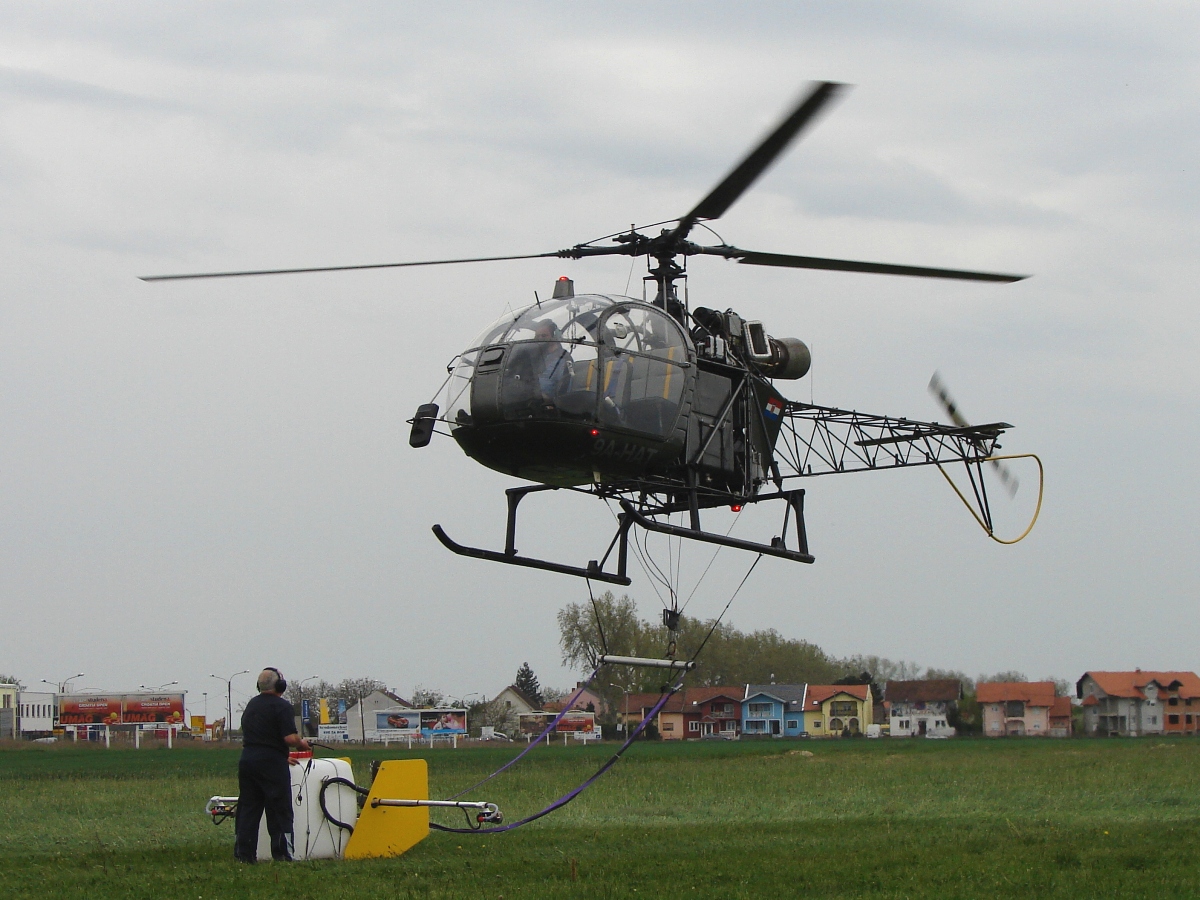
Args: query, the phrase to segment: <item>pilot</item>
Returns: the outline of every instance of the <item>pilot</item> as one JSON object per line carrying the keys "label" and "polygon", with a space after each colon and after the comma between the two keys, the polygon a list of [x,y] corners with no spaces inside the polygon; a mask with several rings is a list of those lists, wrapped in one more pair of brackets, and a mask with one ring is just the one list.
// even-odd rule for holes
{"label": "pilot", "polygon": [[548,405],[552,406],[563,385],[570,379],[570,355],[558,340],[559,335],[555,324],[548,320],[541,320],[537,325],[535,333],[536,339],[541,350],[541,358],[536,372],[537,384],[541,401]]}
{"label": "pilot", "polygon": [[569,381],[571,374],[570,355],[558,339],[559,335],[554,323],[548,320],[540,320],[534,324],[534,340],[521,341],[514,347],[510,364],[506,374],[505,404],[520,415],[544,413],[549,410],[555,410],[557,398],[562,389]]}

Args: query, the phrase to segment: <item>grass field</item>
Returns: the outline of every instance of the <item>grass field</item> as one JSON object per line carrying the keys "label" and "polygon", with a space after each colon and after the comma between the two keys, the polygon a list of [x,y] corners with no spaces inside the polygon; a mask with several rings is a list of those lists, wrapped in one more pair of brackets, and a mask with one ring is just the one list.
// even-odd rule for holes
{"label": "grass field", "polygon": [[[61,746],[0,750],[0,873],[5,897],[225,898],[230,897],[567,898],[818,896],[823,897],[1200,897],[1200,740],[1018,740],[763,742],[640,745],[585,795],[555,815],[510,834],[481,837],[437,834],[399,859],[239,866],[232,861],[232,823],[213,827],[202,811],[209,795],[236,792],[236,749],[195,746],[140,751]],[[544,748],[481,791],[476,799],[496,800],[510,820],[535,810],[588,775],[613,747]],[[429,752],[432,797],[465,787],[509,758],[512,748]],[[351,751],[360,782],[371,758],[404,758],[406,751]]]}

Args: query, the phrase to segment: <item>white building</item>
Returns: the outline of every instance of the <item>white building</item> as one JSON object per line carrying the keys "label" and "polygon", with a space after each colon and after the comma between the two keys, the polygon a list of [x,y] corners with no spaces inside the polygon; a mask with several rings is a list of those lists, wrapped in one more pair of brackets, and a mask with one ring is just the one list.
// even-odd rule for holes
{"label": "white building", "polygon": [[956,734],[956,729],[948,724],[948,717],[962,697],[962,685],[957,679],[939,679],[912,681],[888,681],[885,688],[885,697],[889,711],[889,734],[893,737],[950,737]]}
{"label": "white building", "polygon": [[[400,707],[411,708],[411,704],[392,692],[378,689],[362,699],[361,704],[357,703],[347,709],[347,723],[346,728],[351,741],[369,740],[374,738],[376,730],[376,712],[394,709]],[[363,720],[364,713],[366,718],[365,724]]]}
{"label": "white building", "polygon": [[22,691],[17,694],[18,728],[21,735],[49,734],[53,730],[56,718],[57,698],[53,692],[30,691]]}

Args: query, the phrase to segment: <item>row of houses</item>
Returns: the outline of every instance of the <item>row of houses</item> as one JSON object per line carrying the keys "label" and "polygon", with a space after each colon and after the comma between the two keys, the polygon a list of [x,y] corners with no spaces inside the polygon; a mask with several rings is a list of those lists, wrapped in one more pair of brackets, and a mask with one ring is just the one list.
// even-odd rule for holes
{"label": "row of houses", "polygon": [[[957,732],[950,722],[963,698],[962,683],[953,679],[886,682],[883,698],[875,698],[870,685],[775,684],[686,688],[669,699],[653,721],[660,737],[667,740],[751,737],[833,737],[886,733],[893,737],[951,737]],[[982,733],[989,737],[1016,736],[1070,737],[1075,731],[1076,710],[1081,713],[1082,731],[1088,736],[1193,735],[1200,733],[1200,677],[1191,672],[1156,672],[1137,669],[1131,672],[1087,671],[1076,684],[1076,700],[1058,693],[1054,682],[985,682],[977,685],[974,699],[978,706]],[[614,716],[624,729],[635,727],[651,712],[662,696],[655,693],[626,693]],[[529,706],[529,701],[511,686],[498,697],[510,705]],[[602,700],[586,690],[575,705],[601,710]]]}
{"label": "row of houses", "polygon": [[[876,698],[870,685],[773,684],[685,688],[669,699],[652,722],[660,737],[669,740],[754,737],[834,737],[886,733],[893,737],[949,737],[956,734],[951,722],[963,697],[962,683],[953,679],[886,682],[883,698]],[[1077,719],[1088,736],[1200,735],[1200,678],[1195,673],[1134,670],[1129,672],[1090,671],[1076,682],[1076,699],[1058,694],[1054,682],[982,682],[975,687],[981,727],[984,736],[1071,736]],[[49,732],[57,723],[55,694],[19,691],[15,685],[0,685],[0,739]],[[579,686],[573,708],[609,715],[626,731],[644,720],[662,697],[657,693],[624,693],[620,708],[608,711],[600,694]],[[378,711],[411,705],[393,692],[378,691],[349,707],[346,728],[350,736],[368,736]],[[563,702],[539,704],[510,685],[492,700],[516,715],[538,711],[561,712]]]}

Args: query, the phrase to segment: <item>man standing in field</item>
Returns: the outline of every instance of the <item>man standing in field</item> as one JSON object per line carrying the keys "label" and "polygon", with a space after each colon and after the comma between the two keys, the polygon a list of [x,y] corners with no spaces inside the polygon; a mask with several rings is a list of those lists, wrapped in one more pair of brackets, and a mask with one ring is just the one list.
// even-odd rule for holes
{"label": "man standing in field", "polygon": [[260,674],[257,681],[258,695],[247,703],[241,719],[243,750],[239,763],[239,797],[236,815],[235,857],[242,862],[256,863],[259,829],[264,810],[273,860],[291,861],[293,814],[290,798],[289,746],[303,751],[311,749],[309,743],[296,733],[292,704],[282,697],[288,684],[277,668],[267,667]]}

